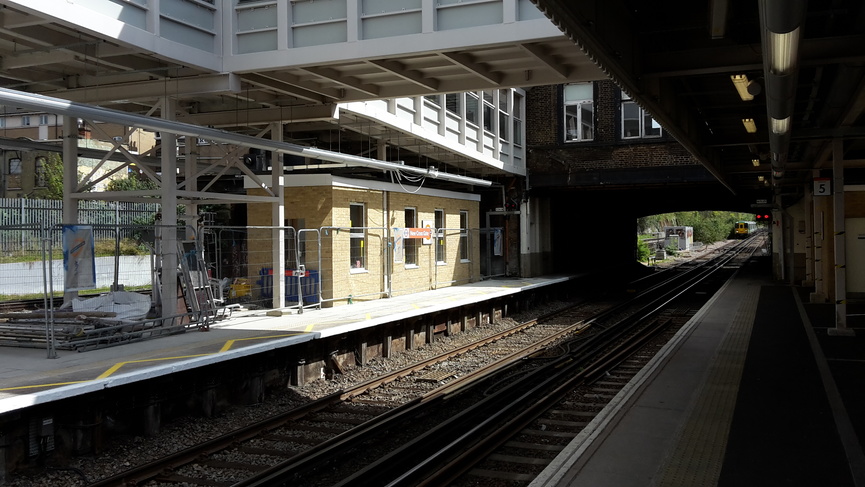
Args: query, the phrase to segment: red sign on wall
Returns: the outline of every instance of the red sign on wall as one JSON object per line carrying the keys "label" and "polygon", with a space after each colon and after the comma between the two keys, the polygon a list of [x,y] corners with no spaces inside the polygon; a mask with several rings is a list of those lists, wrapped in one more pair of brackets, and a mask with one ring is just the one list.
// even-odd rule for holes
{"label": "red sign on wall", "polygon": [[430,239],[432,236],[432,232],[431,228],[406,228],[405,231],[404,238],[415,238]]}

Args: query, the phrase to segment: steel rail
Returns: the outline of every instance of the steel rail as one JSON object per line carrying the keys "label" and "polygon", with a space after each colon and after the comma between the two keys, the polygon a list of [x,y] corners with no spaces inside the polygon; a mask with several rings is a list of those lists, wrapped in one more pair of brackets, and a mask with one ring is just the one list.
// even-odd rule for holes
{"label": "steel rail", "polygon": [[[559,389],[561,381],[570,382],[570,378],[582,374],[581,370],[592,363],[589,357],[618,340],[625,331],[649,319],[650,313],[631,319],[627,326],[612,327],[593,337],[590,344],[585,344],[567,357],[554,361],[515,381],[493,396],[489,396],[474,404],[398,449],[373,462],[336,485],[341,486],[355,485],[359,483],[370,485],[413,485],[430,472],[441,471],[444,459],[453,455],[453,450],[460,450],[488,435],[494,423],[536,402],[538,397],[546,397],[550,389]],[[691,279],[679,286],[677,291],[665,294],[642,307],[641,311],[654,306],[657,312],[659,300],[668,304],[710,276],[735,257],[736,251],[716,260],[717,265],[698,273],[700,278]],[[449,441],[451,431],[456,432],[457,438]],[[402,469],[402,474],[396,476],[392,472],[397,469]],[[405,465],[413,465],[406,470]],[[529,384],[528,389],[522,383]]]}
{"label": "steel rail", "polygon": [[[536,325],[540,321],[564,312],[560,311],[543,317],[521,323],[483,339],[400,369],[383,376],[360,383],[351,388],[339,391],[283,413],[230,432],[197,445],[189,447],[148,463],[140,465],[106,478],[91,483],[88,487],[106,487],[120,485],[138,485],[165,472],[197,461],[203,456],[225,449],[270,431],[288,422],[327,408],[387,383],[472,350],[514,334]],[[299,459],[304,458],[304,451],[293,457]],[[384,415],[395,415],[399,412],[394,410]]]}

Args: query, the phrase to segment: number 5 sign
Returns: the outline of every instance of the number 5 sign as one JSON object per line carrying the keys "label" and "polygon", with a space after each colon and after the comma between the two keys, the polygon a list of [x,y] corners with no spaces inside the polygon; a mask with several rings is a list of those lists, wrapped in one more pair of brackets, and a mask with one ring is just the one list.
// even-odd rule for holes
{"label": "number 5 sign", "polygon": [[832,194],[831,189],[831,184],[829,178],[814,178],[814,196],[826,196]]}

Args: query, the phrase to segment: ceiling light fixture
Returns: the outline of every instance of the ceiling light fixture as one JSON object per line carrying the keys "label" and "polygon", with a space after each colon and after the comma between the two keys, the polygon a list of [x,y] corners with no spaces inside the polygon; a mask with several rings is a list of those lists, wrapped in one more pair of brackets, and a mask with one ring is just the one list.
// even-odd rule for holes
{"label": "ceiling light fixture", "polygon": [[762,182],[765,181],[765,176],[761,175],[758,176],[758,181]]}
{"label": "ceiling light fixture", "polygon": [[745,118],[747,119],[742,119],[742,122],[744,126],[746,131],[749,133],[756,133],[757,129],[756,125],[753,119],[751,118]]}
{"label": "ceiling light fixture", "polygon": [[768,32],[769,50],[769,66],[773,73],[779,75],[785,75],[791,73],[796,67],[798,56],[797,52],[799,41],[799,29],[798,27],[789,32],[782,33]]}
{"label": "ceiling light fixture", "polygon": [[760,160],[756,158],[755,157],[752,161],[753,166],[758,167],[760,166]]}
{"label": "ceiling light fixture", "polygon": [[750,82],[745,74],[739,75],[731,75],[731,79],[742,101],[750,101],[754,99],[753,95],[749,90],[749,84]]}
{"label": "ceiling light fixture", "polygon": [[786,134],[789,130],[790,121],[790,117],[781,119],[770,118],[770,124],[772,133],[780,135]]}

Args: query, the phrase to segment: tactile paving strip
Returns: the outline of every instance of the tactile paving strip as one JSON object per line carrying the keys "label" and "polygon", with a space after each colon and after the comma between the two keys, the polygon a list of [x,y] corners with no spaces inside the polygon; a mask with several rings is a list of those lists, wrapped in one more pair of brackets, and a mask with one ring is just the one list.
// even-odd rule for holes
{"label": "tactile paving strip", "polygon": [[709,370],[707,378],[684,426],[676,446],[660,470],[658,487],[679,487],[685,485],[716,486],[722,467],[740,381],[742,375],[758,301],[759,292],[748,293],[741,304]]}

